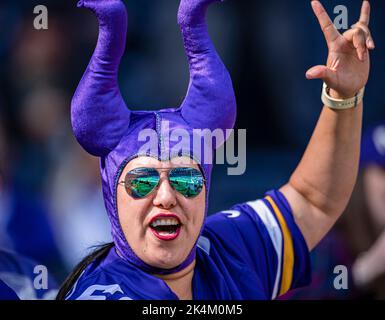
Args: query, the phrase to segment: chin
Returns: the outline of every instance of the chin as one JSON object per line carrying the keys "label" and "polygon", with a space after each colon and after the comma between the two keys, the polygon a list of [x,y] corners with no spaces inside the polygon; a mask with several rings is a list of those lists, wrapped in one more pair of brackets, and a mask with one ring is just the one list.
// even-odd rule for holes
{"label": "chin", "polygon": [[181,264],[184,260],[184,255],[179,254],[175,254],[173,251],[167,250],[161,250],[162,252],[159,251],[155,254],[151,255],[151,261],[150,265],[160,268],[165,269],[170,269],[176,267]]}

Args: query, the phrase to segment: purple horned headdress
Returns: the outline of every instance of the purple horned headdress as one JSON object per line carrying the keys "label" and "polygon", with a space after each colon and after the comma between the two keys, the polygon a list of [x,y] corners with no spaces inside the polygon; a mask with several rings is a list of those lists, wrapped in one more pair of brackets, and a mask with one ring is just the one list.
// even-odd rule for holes
{"label": "purple horned headdress", "polygon": [[[146,272],[158,274],[170,274],[181,270],[191,263],[195,257],[196,245],[182,264],[172,269],[166,270],[152,267],[140,260],[128,244],[121,227],[117,211],[116,191],[121,172],[130,160],[139,156],[151,156],[161,160],[166,160],[175,156],[188,155],[199,163],[206,180],[206,213],[212,167],[212,161],[203,161],[203,155],[209,151],[213,151],[213,147],[205,145],[198,147],[193,143],[185,143],[176,155],[172,151],[178,142],[171,139],[169,134],[172,130],[181,129],[189,133],[190,141],[195,133],[195,129],[224,130],[233,128],[236,115],[236,102],[230,76],[218,55],[209,37],[205,17],[208,5],[219,0],[181,0],[178,16],[178,23],[181,29],[190,70],[190,81],[187,94],[180,108],[163,109],[158,111],[130,111],[123,100],[118,85],[118,67],[125,48],[127,21],[127,14],[124,4],[119,0],[83,0],[78,3],[78,7],[86,7],[95,13],[99,22],[99,37],[95,51],[72,100],[71,114],[73,130],[78,142],[91,154],[101,158],[101,170],[104,200],[108,215],[112,225],[112,234],[117,250],[123,258]],[[146,142],[138,138],[144,129],[153,129],[159,140],[156,150],[143,152],[143,147]]]}

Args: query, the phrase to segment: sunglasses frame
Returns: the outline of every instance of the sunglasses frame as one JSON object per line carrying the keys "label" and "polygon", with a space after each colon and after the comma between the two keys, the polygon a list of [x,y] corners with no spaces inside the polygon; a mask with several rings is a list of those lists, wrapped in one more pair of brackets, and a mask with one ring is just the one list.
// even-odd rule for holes
{"label": "sunglasses frame", "polygon": [[[184,195],[180,192],[175,189],[169,179],[169,175],[170,171],[180,169],[191,169],[196,171],[200,173],[202,180],[204,186],[206,182],[206,180],[203,174],[199,169],[192,167],[168,167],[164,168],[148,167],[139,167],[134,169],[133,169],[128,172],[127,173],[124,180],[118,182],[119,185],[123,185],[125,187],[126,191],[129,195],[135,199],[142,199],[147,197],[153,193],[159,186],[160,183],[162,179],[159,175],[163,172],[167,172],[167,178],[171,187],[177,192],[183,196],[188,199],[192,199],[199,195],[203,189],[203,185],[201,191],[197,194],[193,196],[188,197]],[[135,179],[136,178],[128,179],[127,180],[127,176],[131,173],[134,176],[133,170],[134,171],[139,169],[152,169],[158,172],[159,178],[158,182],[156,185],[149,193],[142,197],[133,196],[132,191],[130,184],[131,181]]]}

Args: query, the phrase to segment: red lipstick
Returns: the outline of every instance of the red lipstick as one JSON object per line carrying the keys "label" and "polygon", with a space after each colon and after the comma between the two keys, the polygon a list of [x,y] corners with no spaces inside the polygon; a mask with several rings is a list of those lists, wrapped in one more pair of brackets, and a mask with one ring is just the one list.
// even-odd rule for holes
{"label": "red lipstick", "polygon": [[[179,236],[181,229],[182,224],[181,224],[180,220],[177,215],[173,214],[167,214],[161,213],[163,214],[158,214],[154,216],[151,220],[149,224],[150,229],[155,236],[159,239],[165,241],[171,241],[175,239]],[[158,225],[154,227],[151,225],[157,220],[161,220],[161,219],[165,220],[166,219],[174,219],[179,223],[176,225]]]}

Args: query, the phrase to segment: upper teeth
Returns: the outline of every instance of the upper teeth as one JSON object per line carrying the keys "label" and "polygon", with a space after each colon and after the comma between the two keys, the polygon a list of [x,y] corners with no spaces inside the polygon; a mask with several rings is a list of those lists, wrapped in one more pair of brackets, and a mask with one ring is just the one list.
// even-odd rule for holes
{"label": "upper teeth", "polygon": [[179,223],[177,219],[173,218],[159,218],[157,219],[151,223],[152,228],[153,227],[156,227],[162,225],[178,225]]}

